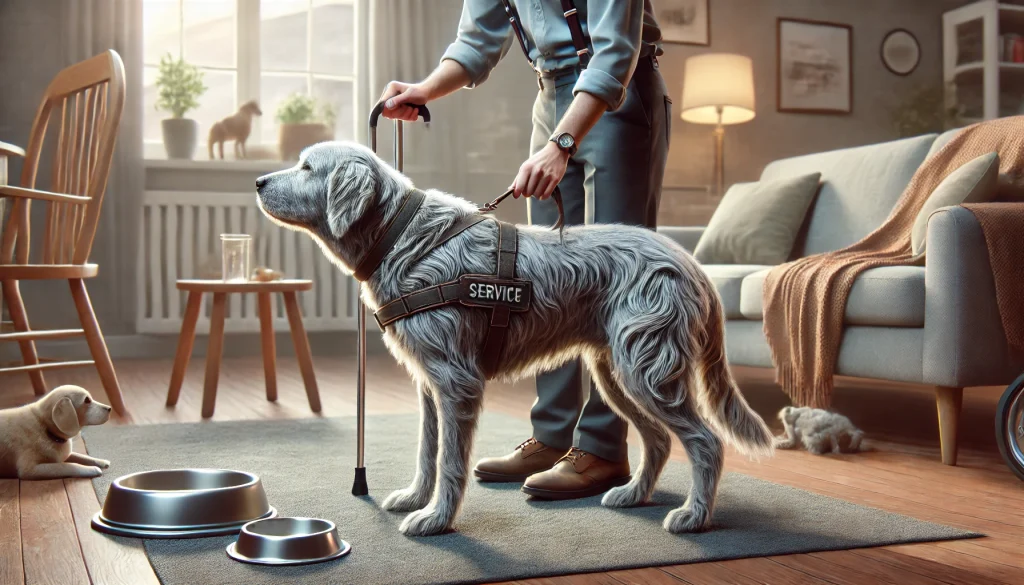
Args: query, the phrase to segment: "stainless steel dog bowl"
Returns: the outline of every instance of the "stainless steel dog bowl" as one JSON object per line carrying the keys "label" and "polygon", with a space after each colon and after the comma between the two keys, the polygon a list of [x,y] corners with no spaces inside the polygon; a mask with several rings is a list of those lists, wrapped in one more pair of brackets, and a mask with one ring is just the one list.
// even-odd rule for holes
{"label": "stainless steel dog bowl", "polygon": [[275,517],[277,512],[269,504],[260,479],[254,474],[239,471],[212,469],[178,469],[149,471],[129,475],[116,479],[109,488],[102,509],[92,519],[93,529],[117,535],[150,538],[184,538],[237,533],[244,524],[257,519]]}
{"label": "stainless steel dog bowl", "polygon": [[236,542],[229,545],[226,550],[229,557],[241,562],[268,565],[293,565],[317,563],[339,558],[349,553],[352,546],[339,538],[335,524],[331,521],[312,518],[281,517],[254,521],[243,526]]}

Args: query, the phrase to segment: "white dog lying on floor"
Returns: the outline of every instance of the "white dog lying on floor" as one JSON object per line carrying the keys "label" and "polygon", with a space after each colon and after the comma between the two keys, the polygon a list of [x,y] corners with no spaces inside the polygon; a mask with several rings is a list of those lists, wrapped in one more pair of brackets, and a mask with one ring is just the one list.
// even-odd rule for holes
{"label": "white dog lying on floor", "polygon": [[[670,239],[649,230],[619,224],[565,228],[564,239],[546,227],[500,225],[478,215],[478,208],[465,200],[434,190],[421,191],[364,146],[334,142],[308,147],[295,167],[258,178],[256,182],[260,209],[280,225],[309,234],[339,268],[363,280],[362,297],[370,308],[403,307],[409,315],[386,325],[383,341],[418,384],[422,416],[418,467],[411,486],[393,493],[381,504],[386,510],[410,512],[399,529],[407,535],[425,536],[450,530],[461,504],[469,474],[469,459],[487,378],[510,380],[530,376],[582,357],[606,402],[629,421],[642,437],[643,454],[630,482],[606,492],[601,504],[611,507],[638,506],[649,500],[670,453],[672,433],[682,441],[694,472],[686,504],[668,513],[663,526],[674,534],[709,528],[723,463],[726,440],[748,455],[770,455],[773,437],[762,419],[747,404],[731,376],[725,354],[723,308],[715,286],[691,256]],[[514,300],[528,299],[515,315],[480,309],[481,299],[514,292]],[[512,272],[514,276],[495,285],[470,284],[495,273]],[[492,346],[490,330],[507,326],[507,339]],[[495,369],[485,366],[496,353],[501,353]],[[480,220],[449,236],[449,229]],[[414,297],[436,296],[433,302],[412,301]],[[458,305],[450,302],[458,287]]]}
{"label": "white dog lying on floor", "polygon": [[87,391],[77,386],[65,385],[53,390],[33,403],[19,407],[0,411],[0,478],[18,478],[24,480],[39,480],[78,477],[92,478],[102,474],[102,469],[109,468],[109,462],[72,452],[72,438],[78,435],[83,426],[104,424],[109,418],[111,407],[95,401]]}
{"label": "white dog lying on floor", "polygon": [[779,413],[778,418],[784,423],[785,435],[775,439],[775,447],[782,449],[793,449],[801,445],[809,452],[814,454],[835,453],[854,453],[859,451],[864,434],[860,429],[856,428],[848,418],[842,415],[824,410],[807,407],[785,407]]}

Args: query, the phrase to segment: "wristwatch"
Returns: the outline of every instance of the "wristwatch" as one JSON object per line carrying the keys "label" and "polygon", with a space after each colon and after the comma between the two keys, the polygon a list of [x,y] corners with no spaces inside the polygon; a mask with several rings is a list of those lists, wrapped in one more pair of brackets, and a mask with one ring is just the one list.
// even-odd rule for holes
{"label": "wristwatch", "polygon": [[554,142],[560,149],[566,152],[571,156],[575,154],[577,150],[576,142],[573,136],[567,132],[563,132],[550,138],[550,141]]}

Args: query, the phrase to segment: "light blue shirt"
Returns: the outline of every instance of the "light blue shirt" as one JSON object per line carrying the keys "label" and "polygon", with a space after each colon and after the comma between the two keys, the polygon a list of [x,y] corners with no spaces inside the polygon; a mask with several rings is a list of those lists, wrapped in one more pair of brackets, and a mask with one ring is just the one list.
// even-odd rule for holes
{"label": "light blue shirt", "polygon": [[[661,35],[650,0],[575,0],[583,32],[590,40],[591,60],[576,82],[573,93],[587,92],[606,102],[611,110],[619,108],[625,100],[626,89],[640,56],[661,55]],[[501,0],[465,0],[457,37],[441,58],[458,62],[468,73],[473,87],[485,81],[492,70],[514,44],[516,52],[521,52]],[[510,0],[517,11],[526,34],[530,60],[537,71],[548,72],[575,66],[579,63],[568,25],[558,0]]]}

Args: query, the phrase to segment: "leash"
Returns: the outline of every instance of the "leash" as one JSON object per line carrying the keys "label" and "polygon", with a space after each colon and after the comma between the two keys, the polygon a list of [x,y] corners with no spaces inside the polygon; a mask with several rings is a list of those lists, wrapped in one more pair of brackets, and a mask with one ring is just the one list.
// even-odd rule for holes
{"label": "leash", "polygon": [[[560,243],[564,244],[564,208],[561,193],[559,188],[556,185],[551,195],[558,209],[558,219],[551,229],[559,231]],[[483,213],[490,213],[496,210],[499,205],[515,192],[511,188],[505,192],[486,204],[478,207],[478,212]]]}

